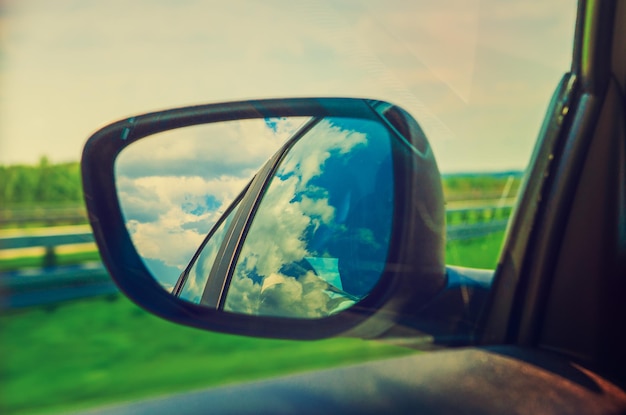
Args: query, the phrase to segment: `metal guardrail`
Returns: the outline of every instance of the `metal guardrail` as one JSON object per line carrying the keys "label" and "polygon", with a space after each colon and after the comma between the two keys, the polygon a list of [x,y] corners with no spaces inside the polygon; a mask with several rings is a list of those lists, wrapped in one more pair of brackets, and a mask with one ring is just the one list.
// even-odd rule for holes
{"label": "metal guardrail", "polygon": [[56,260],[57,258],[55,249],[59,246],[81,244],[94,242],[94,237],[92,233],[87,230],[80,232],[74,230],[54,231],[54,228],[50,228],[52,233],[46,234],[36,234],[16,235],[0,237],[0,250],[8,250],[38,247],[45,247],[44,267],[49,268],[57,265]]}
{"label": "metal guardrail", "polygon": [[[116,293],[117,289],[103,265],[98,262],[69,266],[55,266],[55,247],[59,246],[88,243],[94,241],[93,233],[85,231],[77,232],[71,230],[47,234],[20,235],[0,237],[0,250],[40,247],[45,247],[44,267],[6,272],[0,274],[0,293],[4,292],[5,295],[0,296],[0,308],[19,308],[52,303],[83,297]],[[481,207],[448,210],[447,214],[460,216],[461,218],[475,220],[476,222],[451,225],[447,227],[447,241],[464,240],[481,237],[506,229],[508,219],[499,217],[510,215],[511,206],[483,206]]]}
{"label": "metal guardrail", "polygon": [[29,223],[38,223],[50,225],[63,223],[68,224],[76,224],[87,223],[87,215],[84,207],[39,207],[41,208],[17,209],[0,209],[0,226],[4,226],[8,224],[16,224],[21,225]]}
{"label": "metal guardrail", "polygon": [[101,262],[90,262],[79,265],[37,269],[27,269],[3,273],[0,280],[0,289],[4,293],[0,297],[0,309],[14,309],[56,303],[69,300],[94,296],[117,293],[118,290]]}
{"label": "metal guardrail", "polygon": [[40,247],[45,248],[45,254],[43,258],[43,268],[28,268],[0,273],[0,309],[12,309],[40,305],[50,304],[73,299],[114,293],[118,290],[101,262],[89,262],[77,265],[65,266],[57,266],[56,248],[62,246],[90,243],[94,242],[94,236],[87,228],[80,226],[81,231],[75,231],[76,227],[68,229],[63,227],[61,231],[51,227],[44,233],[38,232],[33,234],[4,236],[0,238],[0,250],[7,250]]}
{"label": "metal guardrail", "polygon": [[472,224],[464,224],[448,226],[447,231],[447,241],[472,239],[474,238],[483,237],[493,233],[505,230],[508,223],[508,219],[501,219],[488,222],[480,222]]}
{"label": "metal guardrail", "polygon": [[58,246],[94,242],[94,238],[91,232],[69,232],[65,233],[62,233],[46,235],[20,235],[4,237],[0,237],[0,250],[17,249],[35,247],[54,247]]}

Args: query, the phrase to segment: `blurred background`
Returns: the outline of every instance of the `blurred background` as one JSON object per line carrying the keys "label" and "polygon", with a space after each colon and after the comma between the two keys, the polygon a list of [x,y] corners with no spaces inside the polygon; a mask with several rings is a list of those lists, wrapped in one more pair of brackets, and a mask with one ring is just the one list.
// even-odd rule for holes
{"label": "blurred background", "polygon": [[88,225],[82,199],[79,164],[83,144],[91,133],[110,121],[145,112],[172,107],[255,98],[310,96],[344,96],[382,99],[403,106],[419,121],[432,145],[443,177],[448,213],[447,263],[494,269],[508,220],[550,96],[569,67],[576,6],[574,0],[513,2],[489,0],[296,2],[282,1],[188,1],[2,0],[0,4],[0,359],[0,413],[66,412],[111,403],[416,352],[377,342],[337,338],[318,342],[273,341],[222,335],[174,325],[144,312],[118,293],[102,265]]}

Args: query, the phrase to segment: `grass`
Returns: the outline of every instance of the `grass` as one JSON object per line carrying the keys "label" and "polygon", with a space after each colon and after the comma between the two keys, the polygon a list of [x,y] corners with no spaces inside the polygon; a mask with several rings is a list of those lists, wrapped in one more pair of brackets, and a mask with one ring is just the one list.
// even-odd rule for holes
{"label": "grass", "polygon": [[37,229],[47,227],[72,226],[82,225],[86,225],[89,223],[86,218],[84,219],[58,220],[32,219],[28,220],[30,221],[20,223],[12,222],[0,224],[0,230],[28,229]]}
{"label": "grass", "polygon": [[313,342],[304,342],[256,339],[206,332],[176,325],[154,317],[119,295],[111,299],[102,298],[68,303],[52,308],[40,308],[0,317],[2,355],[7,356],[2,373],[2,413],[22,413],[65,411],[111,402],[273,376],[277,375],[410,353],[410,350],[356,339],[335,339]]}
{"label": "grass", "polygon": [[[408,354],[416,351],[387,345],[380,342],[341,338],[312,342],[256,339],[206,332],[173,324],[153,316],[132,304],[120,294],[30,309],[0,316],[0,352],[2,356],[0,376],[0,414],[67,412],[119,401],[125,401],[213,386],[271,377],[297,372]],[[485,238],[449,243],[446,254],[450,264],[486,268],[494,268],[502,237],[500,233]],[[77,259],[70,256],[63,260]]]}
{"label": "grass", "polygon": [[498,259],[504,235],[504,231],[500,231],[489,235],[485,237],[465,240],[459,240],[451,242],[446,245],[446,263],[449,265],[455,265],[476,268],[495,269]]}

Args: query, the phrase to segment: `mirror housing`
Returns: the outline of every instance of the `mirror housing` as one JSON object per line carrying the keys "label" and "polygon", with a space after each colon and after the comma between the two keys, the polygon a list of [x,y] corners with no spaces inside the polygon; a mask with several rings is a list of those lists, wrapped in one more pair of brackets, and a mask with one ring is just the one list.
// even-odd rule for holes
{"label": "mirror housing", "polygon": [[[133,301],[150,312],[177,323],[209,330],[249,336],[294,339],[318,339],[334,336],[379,337],[399,324],[410,328],[413,333],[450,336],[459,321],[451,325],[449,316],[433,318],[428,306],[444,292],[448,282],[444,259],[445,229],[445,213],[441,180],[434,156],[426,138],[418,123],[405,111],[391,104],[374,100],[337,98],[304,98],[300,99],[276,99],[215,104],[169,110],[133,117],[108,125],[91,136],[84,148],[82,162],[83,187],[89,218],[103,261],[118,286]],[[154,134],[186,127],[231,121],[260,119],[265,120],[287,117],[310,117],[314,119],[344,118],[378,123],[388,132],[393,147],[394,207],[386,261],[378,282],[352,306],[318,318],[295,318],[288,315],[254,315],[225,311],[219,300],[212,307],[183,300],[162,287],[142,258],[128,230],[116,182],[115,164],[118,157],[128,146]],[[281,147],[256,175],[240,196],[236,221],[242,226],[229,238],[230,248],[224,243],[216,261],[221,264],[217,272],[225,278],[233,273],[236,259],[262,199],[280,162],[301,136],[296,134]]]}

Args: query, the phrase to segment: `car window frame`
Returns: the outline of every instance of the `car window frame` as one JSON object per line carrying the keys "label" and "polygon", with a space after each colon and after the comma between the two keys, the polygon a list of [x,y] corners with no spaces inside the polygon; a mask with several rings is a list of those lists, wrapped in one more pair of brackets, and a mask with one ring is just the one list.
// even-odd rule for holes
{"label": "car window frame", "polygon": [[564,75],[551,100],[531,159],[528,176],[520,191],[520,195],[507,230],[489,301],[483,315],[480,344],[517,344],[534,347],[538,344],[556,263],[562,258],[560,251],[564,231],[584,160],[584,150],[593,133],[610,77],[613,25],[605,23],[614,21],[615,2],[587,0],[580,0],[578,8],[570,71]]}

